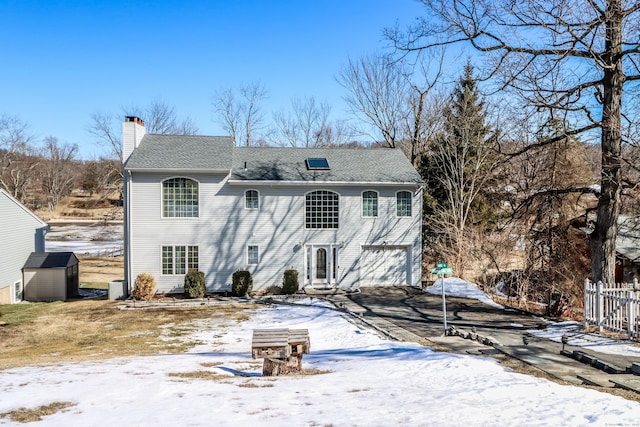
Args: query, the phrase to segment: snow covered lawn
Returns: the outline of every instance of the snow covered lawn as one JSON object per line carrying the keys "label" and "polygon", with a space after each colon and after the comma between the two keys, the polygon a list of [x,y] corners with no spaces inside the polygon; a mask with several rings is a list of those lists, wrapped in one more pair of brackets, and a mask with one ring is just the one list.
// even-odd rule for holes
{"label": "snow covered lawn", "polygon": [[[331,309],[315,305],[267,307],[253,311],[250,320],[221,328],[215,321],[197,321],[198,332],[185,338],[200,343],[184,354],[139,357],[41,367],[29,367],[0,371],[0,415],[0,425],[20,425],[7,414],[20,408],[35,408],[55,402],[65,402],[72,405],[44,418],[39,424],[50,426],[293,426],[526,426],[639,425],[640,404],[614,396],[578,387],[565,386],[509,371],[491,359],[442,353],[411,343],[390,342],[367,330],[360,329]],[[250,354],[252,329],[272,327],[308,328],[311,336],[311,354],[304,357],[304,367],[320,373],[291,377],[261,377],[261,360],[252,360]]]}

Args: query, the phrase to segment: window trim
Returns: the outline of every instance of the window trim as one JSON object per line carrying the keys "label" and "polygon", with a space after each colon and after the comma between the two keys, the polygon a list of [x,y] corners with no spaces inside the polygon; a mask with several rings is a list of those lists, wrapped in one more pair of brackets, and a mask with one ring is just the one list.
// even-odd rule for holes
{"label": "window trim", "polygon": [[[161,276],[184,276],[192,268],[192,264],[194,260],[193,256],[195,251],[196,256],[195,260],[196,270],[199,270],[199,258],[200,254],[199,245],[195,244],[162,244],[160,250],[160,259],[161,257],[160,270]],[[176,255],[178,251],[176,249],[178,248],[184,248],[184,256],[183,263],[184,273],[177,273],[177,259]],[[171,273],[165,273],[165,248],[169,248],[171,253]]]}
{"label": "window trim", "polygon": [[[200,181],[191,177],[185,176],[171,176],[173,177],[168,177],[161,180],[160,185],[161,201],[160,205],[161,211],[161,219],[178,219],[182,220],[197,219],[200,217],[200,212],[201,200],[200,202],[201,193],[200,189],[201,185]],[[165,197],[164,184],[168,181],[174,179],[183,179],[192,181],[197,184],[197,216],[165,216]]]}
{"label": "window trim", "polygon": [[[379,216],[380,200],[380,196],[379,191],[370,189],[366,190],[361,191],[360,199],[360,212],[361,218],[376,218]],[[375,194],[376,198],[375,215],[364,215],[364,194],[368,192],[371,192]]]}
{"label": "window trim", "polygon": [[[256,244],[247,244],[246,248],[246,259],[247,265],[258,265],[260,262],[260,246]],[[257,252],[256,257],[257,258],[256,262],[251,262],[251,260],[249,256],[249,252],[250,248],[256,248]]]}
{"label": "window trim", "polygon": [[[340,227],[340,222],[341,202],[341,196],[338,192],[326,189],[316,189],[304,193],[304,207],[303,211],[304,217],[304,224],[305,230],[338,230]],[[337,198],[337,223],[335,227],[309,227],[307,219],[307,197],[312,193],[316,193],[319,192],[325,192],[334,194]]]}
{"label": "window trim", "polygon": [[[260,191],[256,189],[250,188],[252,189],[246,189],[244,192],[244,209],[246,210],[253,211],[260,210],[261,204],[261,200]],[[248,207],[247,204],[247,194],[251,191],[255,191],[257,195],[257,207]]]}
{"label": "window trim", "polygon": [[[395,214],[396,218],[409,218],[413,217],[413,194],[411,191],[407,190],[398,190],[395,194],[395,206],[396,204]],[[398,197],[401,193],[409,193],[410,196],[409,201],[409,215],[399,215],[399,210]]]}

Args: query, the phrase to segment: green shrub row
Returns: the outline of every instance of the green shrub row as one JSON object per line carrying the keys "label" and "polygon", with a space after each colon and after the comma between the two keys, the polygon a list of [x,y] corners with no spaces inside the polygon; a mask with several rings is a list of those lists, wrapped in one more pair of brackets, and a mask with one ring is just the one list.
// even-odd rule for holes
{"label": "green shrub row", "polygon": [[[184,279],[184,293],[189,298],[203,298],[206,294],[206,285],[204,273],[195,269],[190,269]],[[138,300],[149,300],[154,296],[156,284],[154,278],[151,274],[145,273],[140,273],[136,279],[132,297]],[[249,271],[243,270],[239,270],[234,273],[232,277],[232,296],[242,297],[247,295],[252,291],[253,285],[253,280],[252,275]],[[282,294],[293,294],[297,292],[299,288],[298,270],[291,269],[285,271],[283,276],[282,289]]]}

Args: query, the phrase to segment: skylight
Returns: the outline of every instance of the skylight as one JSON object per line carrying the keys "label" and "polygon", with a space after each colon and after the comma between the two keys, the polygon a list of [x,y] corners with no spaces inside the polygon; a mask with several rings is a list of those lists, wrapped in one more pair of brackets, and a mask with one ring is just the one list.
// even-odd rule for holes
{"label": "skylight", "polygon": [[330,168],[328,162],[326,158],[307,158],[306,161],[307,169],[310,170],[330,170]]}

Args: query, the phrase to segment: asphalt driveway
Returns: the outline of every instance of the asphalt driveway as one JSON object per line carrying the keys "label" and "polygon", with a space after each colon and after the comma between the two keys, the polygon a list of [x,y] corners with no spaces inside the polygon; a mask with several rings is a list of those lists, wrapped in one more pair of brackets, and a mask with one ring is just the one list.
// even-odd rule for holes
{"label": "asphalt driveway", "polygon": [[[349,295],[351,300],[366,309],[364,316],[378,316],[427,339],[440,336],[444,333],[442,302],[441,296],[426,293],[419,289],[411,287],[362,287],[360,293]],[[447,317],[448,326],[469,330],[473,329],[485,336],[492,336],[503,344],[522,343],[522,336],[527,329],[544,328],[546,320],[516,310],[493,307],[475,299],[452,297],[446,297]]]}
{"label": "asphalt driveway", "polygon": [[[545,339],[529,338],[526,343],[523,339],[529,329],[544,329],[549,321],[531,314],[512,309],[494,307],[474,299],[446,296],[447,326],[467,332],[472,332],[491,339],[492,346],[484,346],[476,341],[454,336],[444,336],[442,301],[441,295],[433,295],[411,287],[362,287],[358,293],[348,295],[349,307],[342,306],[364,321],[382,331],[399,339],[407,339],[401,335],[407,330],[411,337],[426,340],[449,352],[491,356],[497,354],[506,355],[520,360],[568,383],[595,385],[606,387],[620,387],[640,393],[640,376],[629,373],[633,364],[640,364],[640,357],[624,356],[603,353],[581,347],[574,347]],[[592,358],[593,363],[589,364],[566,355],[575,355],[576,351]],[[618,372],[609,372],[610,367],[622,370]]]}

